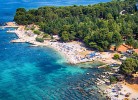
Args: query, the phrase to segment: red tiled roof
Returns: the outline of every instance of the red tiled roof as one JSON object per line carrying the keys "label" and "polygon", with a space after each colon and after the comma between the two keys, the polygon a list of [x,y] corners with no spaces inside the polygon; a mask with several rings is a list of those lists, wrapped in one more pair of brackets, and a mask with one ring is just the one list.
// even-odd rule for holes
{"label": "red tiled roof", "polygon": [[[117,50],[119,52],[126,52],[130,47],[130,46],[123,44],[119,46]],[[110,50],[114,50],[114,46],[113,45],[110,49]]]}
{"label": "red tiled roof", "polygon": [[138,49],[134,49],[134,50],[138,55]]}

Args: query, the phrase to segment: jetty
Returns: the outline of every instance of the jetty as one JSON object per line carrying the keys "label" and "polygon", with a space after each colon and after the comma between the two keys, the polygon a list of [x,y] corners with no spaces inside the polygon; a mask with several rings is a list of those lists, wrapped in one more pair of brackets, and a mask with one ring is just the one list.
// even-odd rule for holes
{"label": "jetty", "polygon": [[20,43],[27,42],[23,39],[18,39],[14,40],[10,41],[10,42],[15,43]]}
{"label": "jetty", "polygon": [[98,67],[99,68],[104,68],[109,65],[111,64],[106,64]]}
{"label": "jetty", "polygon": [[8,30],[7,33],[15,33],[17,31],[15,30]]}
{"label": "jetty", "polygon": [[18,28],[20,26],[9,26],[5,25],[7,26],[0,26],[0,28],[4,29],[5,28]]}

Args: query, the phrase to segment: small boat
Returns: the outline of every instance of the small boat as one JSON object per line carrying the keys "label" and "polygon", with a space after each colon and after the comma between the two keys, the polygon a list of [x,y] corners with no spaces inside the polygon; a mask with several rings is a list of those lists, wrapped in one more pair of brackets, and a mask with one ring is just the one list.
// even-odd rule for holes
{"label": "small boat", "polygon": [[37,47],[39,45],[30,45],[30,47]]}

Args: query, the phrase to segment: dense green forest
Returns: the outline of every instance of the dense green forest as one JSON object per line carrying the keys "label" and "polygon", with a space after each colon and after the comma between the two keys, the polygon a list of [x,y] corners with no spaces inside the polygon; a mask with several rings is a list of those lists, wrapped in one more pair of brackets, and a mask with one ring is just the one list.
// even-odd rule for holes
{"label": "dense green forest", "polygon": [[64,6],[58,7],[41,7],[37,9],[28,10],[28,11],[23,8],[21,8],[17,9],[16,14],[14,18],[14,20],[17,24],[26,25],[34,23],[40,26],[41,31],[46,32],[44,33],[52,35],[54,34],[58,34],[61,38],[62,41],[66,42],[70,41],[75,40],[83,41],[88,47],[99,50],[100,51],[108,50],[112,44],[115,44],[116,48],[123,42],[125,42],[129,45],[135,47],[133,48],[138,48],[138,40],[137,42],[138,36],[138,12],[136,6],[136,1],[134,0],[128,0],[122,1],[116,0],[118,1],[114,1],[106,3],[101,3],[93,5],[83,6],[82,5],[78,6],[74,5],[75,6],[68,6],[62,7]]}

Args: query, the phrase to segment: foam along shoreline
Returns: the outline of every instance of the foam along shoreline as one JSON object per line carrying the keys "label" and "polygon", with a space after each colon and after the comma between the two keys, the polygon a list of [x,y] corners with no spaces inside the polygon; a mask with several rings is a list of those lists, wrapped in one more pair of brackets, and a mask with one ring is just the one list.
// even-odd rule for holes
{"label": "foam along shoreline", "polygon": [[30,37],[27,33],[27,30],[25,30],[25,26],[18,26],[18,29],[13,31],[12,29],[12,31],[8,31],[8,32],[12,32],[12,33],[14,32],[18,37],[18,39],[10,41],[14,43],[22,42],[26,42],[32,44],[32,46],[45,46],[55,49],[57,51],[66,58],[67,62],[71,64],[76,64],[88,62],[94,61],[98,61],[110,64],[113,63],[121,63],[117,61],[112,59],[112,54],[108,52],[102,53],[89,50],[87,50],[87,48],[83,45],[85,44],[75,41],[66,43],[62,43],[57,41],[58,42],[52,42],[49,40],[45,40],[42,44],[41,42],[37,42],[36,39],[37,35],[35,34],[34,34],[31,36]]}

